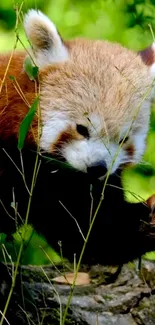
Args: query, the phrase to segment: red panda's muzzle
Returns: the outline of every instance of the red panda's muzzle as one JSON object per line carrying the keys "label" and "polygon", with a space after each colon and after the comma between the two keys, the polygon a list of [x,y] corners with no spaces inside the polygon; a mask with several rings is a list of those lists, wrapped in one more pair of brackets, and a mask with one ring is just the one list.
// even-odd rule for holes
{"label": "red panda's muzzle", "polygon": [[100,178],[101,176],[101,178],[105,176],[107,172],[107,168],[106,163],[103,159],[103,161],[101,161],[88,167],[87,166],[87,171],[90,176],[91,177]]}

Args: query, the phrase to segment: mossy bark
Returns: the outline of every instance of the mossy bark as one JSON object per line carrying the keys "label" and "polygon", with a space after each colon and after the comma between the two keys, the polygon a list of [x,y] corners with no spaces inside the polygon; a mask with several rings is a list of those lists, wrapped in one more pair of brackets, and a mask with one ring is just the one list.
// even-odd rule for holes
{"label": "mossy bark", "polygon": [[[145,325],[155,325],[155,263],[142,260],[141,272],[137,270],[137,262],[123,266],[119,274],[117,268],[111,267],[95,266],[90,269],[86,266],[82,266],[80,270],[88,273],[90,278],[90,284],[75,286],[71,302],[69,308],[65,324],[76,325],[111,325],[115,324],[120,325],[134,325],[138,324]],[[61,320],[67,303],[71,288],[70,284],[61,284],[54,281],[54,278],[63,274],[68,269],[61,266],[54,267],[50,266],[40,267],[24,266],[20,267],[13,295],[6,316],[10,325],[23,325],[32,324],[53,325],[62,324]],[[2,313],[11,283],[11,266],[1,265],[0,269],[1,273],[0,290],[0,309]],[[72,269],[71,264],[68,268]]]}

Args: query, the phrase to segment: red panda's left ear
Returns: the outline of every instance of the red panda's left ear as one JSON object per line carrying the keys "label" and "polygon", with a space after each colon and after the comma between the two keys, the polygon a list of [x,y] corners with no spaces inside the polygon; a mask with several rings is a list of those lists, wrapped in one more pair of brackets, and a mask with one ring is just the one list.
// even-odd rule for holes
{"label": "red panda's left ear", "polygon": [[142,60],[150,69],[150,72],[154,78],[155,76],[155,41],[152,45],[145,49],[139,52],[140,56],[141,56]]}
{"label": "red panda's left ear", "polygon": [[36,64],[41,68],[49,64],[54,63],[60,62],[64,61],[68,59],[68,51],[63,42],[54,24],[49,18],[39,11],[31,9],[25,16],[24,21],[24,26],[26,34],[32,46],[35,57]]}

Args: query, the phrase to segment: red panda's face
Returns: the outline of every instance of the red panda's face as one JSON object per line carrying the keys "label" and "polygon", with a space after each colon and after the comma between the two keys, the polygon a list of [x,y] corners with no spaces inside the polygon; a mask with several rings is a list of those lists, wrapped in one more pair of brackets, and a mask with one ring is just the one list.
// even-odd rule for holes
{"label": "red panda's face", "polygon": [[26,17],[25,22],[25,29],[34,49],[34,58],[40,69],[41,103],[42,127],[42,133],[40,141],[40,145],[41,149],[49,152],[63,158],[73,167],[79,170],[86,172],[94,166],[102,166],[104,171],[110,169],[110,173],[115,172],[119,166],[131,163],[136,163],[140,161],[145,149],[145,141],[149,125],[150,109],[150,97],[152,86],[154,65],[144,63],[140,55],[132,52],[116,44],[100,41],[76,40],[63,43],[54,25],[42,13],[31,10]]}

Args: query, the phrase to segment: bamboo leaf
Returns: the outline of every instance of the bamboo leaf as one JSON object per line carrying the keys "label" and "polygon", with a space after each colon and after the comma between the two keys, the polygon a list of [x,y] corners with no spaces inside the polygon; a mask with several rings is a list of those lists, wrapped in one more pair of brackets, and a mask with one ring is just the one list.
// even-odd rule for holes
{"label": "bamboo leaf", "polygon": [[39,71],[38,67],[33,65],[31,60],[30,57],[27,57],[24,62],[24,69],[28,76],[30,80],[34,80],[36,79],[38,74],[38,69]]}
{"label": "bamboo leaf", "polygon": [[39,97],[36,97],[29,110],[27,114],[23,120],[20,125],[18,141],[18,149],[21,150],[23,148],[26,136],[30,126],[32,122],[36,112],[38,105],[39,101]]}

